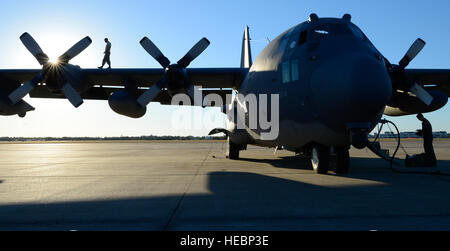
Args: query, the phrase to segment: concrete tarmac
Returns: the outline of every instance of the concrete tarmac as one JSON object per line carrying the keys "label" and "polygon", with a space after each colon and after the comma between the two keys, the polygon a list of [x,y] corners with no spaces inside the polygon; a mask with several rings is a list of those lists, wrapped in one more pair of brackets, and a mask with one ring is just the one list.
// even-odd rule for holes
{"label": "concrete tarmac", "polygon": [[[295,157],[290,152],[280,151],[275,157],[273,149],[250,147],[248,151],[242,152],[242,160],[231,161],[224,158],[225,142],[155,142],[151,143],[75,143],[53,144],[0,144],[0,230],[450,230],[450,176],[392,173],[387,163],[366,150],[360,151],[352,150],[352,174],[345,176],[314,174],[310,167],[309,161]],[[442,168],[450,168],[450,140],[436,141],[436,152]],[[422,152],[421,141],[409,141],[404,144],[410,154]],[[382,143],[391,148],[394,143]]]}

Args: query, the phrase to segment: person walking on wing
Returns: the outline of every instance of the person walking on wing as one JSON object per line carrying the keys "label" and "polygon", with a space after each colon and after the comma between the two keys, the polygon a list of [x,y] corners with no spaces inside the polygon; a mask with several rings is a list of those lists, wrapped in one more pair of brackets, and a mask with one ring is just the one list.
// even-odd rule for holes
{"label": "person walking on wing", "polygon": [[105,38],[106,48],[105,47],[104,57],[102,65],[103,66],[97,67],[102,70],[106,63],[109,65],[108,69],[111,69],[111,63],[110,59],[111,51],[111,43],[108,38]]}

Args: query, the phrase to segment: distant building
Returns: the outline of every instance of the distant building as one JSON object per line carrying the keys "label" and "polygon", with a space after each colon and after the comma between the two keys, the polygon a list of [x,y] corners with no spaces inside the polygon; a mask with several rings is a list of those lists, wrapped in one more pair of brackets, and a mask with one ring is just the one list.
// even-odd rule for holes
{"label": "distant building", "polygon": [[[400,136],[402,139],[406,139],[410,138],[413,139],[422,138],[416,134],[418,132],[402,132],[401,131]],[[387,139],[396,138],[398,137],[397,133],[391,132],[392,131],[388,131],[380,135],[380,138]],[[444,131],[441,131],[437,132],[433,132],[433,137],[436,138],[449,138],[449,136],[448,132]],[[378,135],[376,134],[372,135],[370,135],[370,138],[374,138]]]}
{"label": "distant building", "polygon": [[445,131],[440,131],[438,132],[433,132],[434,139],[435,138],[449,138],[449,134]]}
{"label": "distant building", "polygon": [[389,132],[385,132],[385,133],[380,135],[380,138],[397,138],[397,135],[393,132],[387,131]]}
{"label": "distant building", "polygon": [[417,132],[401,132],[400,135],[401,138],[420,138],[417,134]]}

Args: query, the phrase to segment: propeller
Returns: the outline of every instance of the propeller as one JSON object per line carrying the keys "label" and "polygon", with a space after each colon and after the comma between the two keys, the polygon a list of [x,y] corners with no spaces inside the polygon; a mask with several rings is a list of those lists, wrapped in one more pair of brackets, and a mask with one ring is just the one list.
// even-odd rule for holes
{"label": "propeller", "polygon": [[[194,99],[195,88],[189,80],[186,69],[191,63],[207,49],[210,44],[209,40],[205,38],[201,39],[186,55],[175,64],[171,65],[170,61],[148,37],[144,37],[140,42],[141,46],[165,69],[164,77],[160,80],[137,99],[137,101],[142,107],[146,107],[149,103],[153,101],[164,88],[174,89],[178,90],[183,89],[195,102],[199,101]],[[203,97],[200,103],[196,103],[197,106],[203,106]]]}
{"label": "propeller", "polygon": [[401,60],[399,63],[399,67],[403,69],[405,69],[416,56],[422,51],[426,44],[427,43],[423,40],[419,38],[411,45],[411,47],[410,48],[405,55]]}
{"label": "propeller", "polygon": [[49,58],[30,34],[25,33],[19,38],[28,50],[36,59],[43,68],[41,72],[31,80],[25,83],[9,95],[9,98],[13,104],[17,103],[33,90],[37,85],[49,77],[50,72],[54,73],[59,76],[61,76],[64,83],[60,84],[59,89],[70,102],[73,106],[78,107],[84,103],[80,95],[73,87],[71,83],[71,76],[63,69],[69,62],[72,59],[85,50],[92,42],[91,38],[86,37],[78,42],[58,58],[58,63],[54,64],[49,62]]}
{"label": "propeller", "polygon": [[414,94],[415,94],[417,98],[427,105],[431,105],[434,99],[432,95],[420,85],[407,76],[405,69],[418,54],[422,51],[426,44],[426,42],[419,38],[413,43],[405,55],[400,61],[398,66],[393,67],[391,66],[393,74],[399,74],[402,79],[406,82],[406,88]]}

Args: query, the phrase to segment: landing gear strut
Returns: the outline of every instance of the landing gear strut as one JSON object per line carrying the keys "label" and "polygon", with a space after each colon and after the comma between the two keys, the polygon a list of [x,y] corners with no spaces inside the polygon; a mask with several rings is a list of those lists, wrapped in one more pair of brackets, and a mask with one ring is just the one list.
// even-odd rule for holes
{"label": "landing gear strut", "polygon": [[312,166],[315,172],[319,174],[327,174],[329,170],[330,164],[330,150],[328,147],[320,146],[315,146],[312,150],[311,156],[311,160]]}

